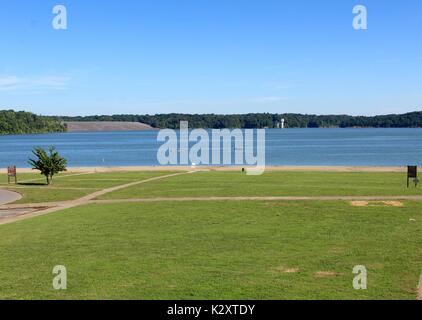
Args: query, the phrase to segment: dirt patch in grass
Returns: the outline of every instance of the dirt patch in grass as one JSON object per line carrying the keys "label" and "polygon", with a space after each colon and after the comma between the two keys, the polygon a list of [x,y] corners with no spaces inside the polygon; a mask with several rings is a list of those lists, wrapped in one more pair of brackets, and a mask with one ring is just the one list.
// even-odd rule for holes
{"label": "dirt patch in grass", "polygon": [[341,274],[336,272],[328,271],[319,271],[314,273],[314,277],[319,278],[333,277],[340,276]]}
{"label": "dirt patch in grass", "polygon": [[292,273],[297,273],[301,270],[298,268],[287,268],[283,266],[281,266],[276,268],[276,271],[283,273],[289,274]]}
{"label": "dirt patch in grass", "polygon": [[352,206],[357,207],[365,207],[369,205],[369,202],[367,201],[352,201],[351,204]]}
{"label": "dirt patch in grass", "polygon": [[352,201],[351,204],[352,206],[357,207],[377,207],[381,206],[388,207],[404,207],[404,205],[402,202],[398,201]]}
{"label": "dirt patch in grass", "polygon": [[402,202],[396,201],[384,201],[384,204],[388,206],[397,207],[404,207],[404,204]]}

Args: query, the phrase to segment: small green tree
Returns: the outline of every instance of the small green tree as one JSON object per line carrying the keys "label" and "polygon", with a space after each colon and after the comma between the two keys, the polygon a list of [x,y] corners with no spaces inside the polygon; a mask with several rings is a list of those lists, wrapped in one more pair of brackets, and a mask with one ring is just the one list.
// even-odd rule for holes
{"label": "small green tree", "polygon": [[47,181],[47,185],[50,185],[52,183],[54,175],[60,172],[66,171],[67,161],[65,158],[61,157],[54,147],[49,147],[48,153],[44,149],[40,147],[36,147],[32,152],[38,159],[30,159],[29,163],[32,167],[33,170],[39,170],[41,174],[45,176]]}

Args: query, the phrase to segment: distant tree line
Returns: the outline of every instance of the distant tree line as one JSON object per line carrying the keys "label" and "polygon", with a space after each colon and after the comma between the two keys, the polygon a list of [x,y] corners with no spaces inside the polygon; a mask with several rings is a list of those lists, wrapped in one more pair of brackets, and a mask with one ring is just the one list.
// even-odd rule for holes
{"label": "distant tree line", "polygon": [[273,114],[267,113],[220,115],[214,114],[175,114],[137,115],[101,115],[81,117],[56,117],[60,121],[110,121],[141,122],[150,125],[155,128],[166,128],[175,129],[179,128],[180,121],[189,121],[189,128],[276,128],[282,119],[285,119],[285,128],[349,128],[353,127],[370,128],[409,128],[422,127],[422,112],[414,112],[399,115],[395,114],[369,117],[361,116],[335,115],[312,115],[294,114],[290,113],[286,114]]}
{"label": "distant tree line", "polygon": [[100,115],[80,117],[42,116],[27,112],[16,112],[12,110],[0,111],[0,134],[26,134],[35,133],[66,132],[65,121],[110,121],[139,122],[147,124],[155,128],[163,128],[178,129],[181,121],[189,121],[189,128],[276,128],[282,119],[285,119],[285,128],[349,128],[353,127],[368,128],[422,128],[422,112],[417,112],[368,117],[360,116],[336,115],[324,115],[282,114],[273,114],[267,113],[220,115],[214,114],[175,114],[137,115]]}
{"label": "distant tree line", "polygon": [[29,112],[16,112],[12,110],[0,110],[0,134],[20,134],[41,133],[58,132],[62,132],[66,131],[65,125],[61,123],[58,119],[53,117],[39,116]]}

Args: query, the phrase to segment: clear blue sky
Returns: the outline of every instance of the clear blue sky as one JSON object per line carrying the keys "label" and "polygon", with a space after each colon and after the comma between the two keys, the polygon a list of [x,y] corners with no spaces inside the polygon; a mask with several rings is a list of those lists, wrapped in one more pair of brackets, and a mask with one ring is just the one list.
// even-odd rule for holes
{"label": "clear blue sky", "polygon": [[[130,113],[147,114],[177,112],[198,113],[295,112],[299,113],[372,115],[422,110],[422,0],[393,1],[389,0],[294,0],[66,0],[0,0],[0,109],[11,108],[45,114],[76,115]],[[52,29],[52,7],[57,4],[66,5],[68,12],[68,31],[59,31]],[[352,8],[357,4],[365,4],[368,10],[368,31],[355,31],[352,26],[353,15]]]}

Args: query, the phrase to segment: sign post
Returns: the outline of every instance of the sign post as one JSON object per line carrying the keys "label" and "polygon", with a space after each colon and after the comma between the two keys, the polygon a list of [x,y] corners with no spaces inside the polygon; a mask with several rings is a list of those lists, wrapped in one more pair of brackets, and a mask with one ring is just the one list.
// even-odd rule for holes
{"label": "sign post", "polygon": [[417,187],[419,181],[417,177],[417,166],[408,166],[407,182],[407,186],[409,189],[409,183],[410,179],[414,179],[413,180],[415,184],[415,187]]}
{"label": "sign post", "polygon": [[12,166],[8,167],[8,184],[9,182],[9,185],[14,178],[14,183],[17,184],[17,173],[16,166]]}

